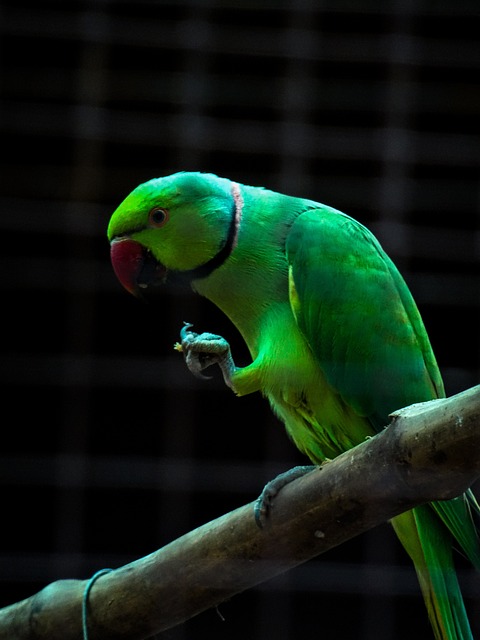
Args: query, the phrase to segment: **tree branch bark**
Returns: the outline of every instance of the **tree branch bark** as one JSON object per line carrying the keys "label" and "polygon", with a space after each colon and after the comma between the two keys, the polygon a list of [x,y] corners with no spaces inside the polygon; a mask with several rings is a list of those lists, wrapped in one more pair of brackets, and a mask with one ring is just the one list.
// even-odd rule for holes
{"label": "tree branch bark", "polygon": [[[462,493],[480,476],[480,385],[453,397],[411,406],[394,413],[388,429],[284,488],[277,497],[266,527],[261,531],[254,522],[252,502],[187,534],[155,552],[99,578],[91,591],[89,601],[89,626],[91,639],[141,640],[174,626],[269,578],[286,571],[421,503],[452,498]],[[87,580],[62,580],[53,583],[29,598],[0,610],[0,640],[77,640],[82,637],[81,614],[82,598]]]}

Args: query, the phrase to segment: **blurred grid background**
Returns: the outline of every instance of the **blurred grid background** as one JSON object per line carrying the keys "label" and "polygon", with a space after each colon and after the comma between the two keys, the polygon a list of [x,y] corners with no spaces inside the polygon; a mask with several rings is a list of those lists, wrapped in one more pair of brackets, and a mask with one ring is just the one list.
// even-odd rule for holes
{"label": "blurred grid background", "polygon": [[[478,0],[306,0],[226,1],[0,0],[2,170],[1,185],[3,352],[0,366],[4,408],[0,470],[2,497],[0,605],[11,604],[61,577],[85,578],[101,567],[117,567],[154,550],[196,526],[254,499],[267,479],[302,460],[259,395],[236,399],[216,376],[208,382],[194,380],[172,348],[183,319],[229,338],[239,363],[249,361],[243,345],[223,317],[205,301],[169,290],[158,306],[145,307],[122,291],[112,274],[105,231],[111,211],[140,182],[179,170],[205,170],[239,181],[322,201],[356,217],[376,233],[407,279],[420,307],[451,395],[479,382],[480,132],[480,12]],[[386,524],[312,562],[220,606],[222,617],[212,610],[161,636],[175,640],[209,638],[289,639],[317,633],[328,639],[430,637],[413,571]],[[478,629],[479,582],[460,564],[465,591]]]}

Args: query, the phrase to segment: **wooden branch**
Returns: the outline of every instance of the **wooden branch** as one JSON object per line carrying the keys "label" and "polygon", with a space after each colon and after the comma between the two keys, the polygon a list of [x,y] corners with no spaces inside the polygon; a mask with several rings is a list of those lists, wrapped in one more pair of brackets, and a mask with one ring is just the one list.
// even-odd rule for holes
{"label": "wooden branch", "polygon": [[[176,625],[259,583],[300,564],[418,504],[455,497],[467,489],[480,475],[480,390],[480,385],[450,398],[411,406],[395,413],[388,429],[283,489],[276,500],[267,526],[261,531],[254,522],[252,502],[187,534],[154,553],[98,578],[90,594],[89,619],[90,639],[140,640]],[[52,583],[28,599],[0,610],[0,640],[77,640],[81,638],[81,603],[87,580],[62,580]]]}

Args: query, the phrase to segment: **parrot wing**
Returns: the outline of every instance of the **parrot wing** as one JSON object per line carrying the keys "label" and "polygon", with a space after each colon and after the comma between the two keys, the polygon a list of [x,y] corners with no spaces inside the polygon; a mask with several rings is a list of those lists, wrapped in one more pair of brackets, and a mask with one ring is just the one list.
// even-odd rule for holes
{"label": "parrot wing", "polygon": [[403,279],[374,236],[357,221],[331,208],[319,206],[300,215],[293,224],[287,238],[286,249],[289,268],[290,300],[297,323],[307,340],[319,365],[331,385],[354,410],[368,419],[377,431],[386,425],[390,412],[408,405],[444,395],[443,385],[429,341],[415,303]]}

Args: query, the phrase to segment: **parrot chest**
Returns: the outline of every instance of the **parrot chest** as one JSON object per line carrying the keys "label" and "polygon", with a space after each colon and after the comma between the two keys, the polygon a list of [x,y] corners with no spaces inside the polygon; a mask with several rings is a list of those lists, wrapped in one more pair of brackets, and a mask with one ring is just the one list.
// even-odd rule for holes
{"label": "parrot chest", "polygon": [[354,411],[330,385],[301,333],[295,323],[290,323],[286,338],[284,331],[270,346],[266,351],[262,350],[257,359],[262,369],[261,391],[268,399],[274,412],[284,424],[288,434],[299,450],[308,456],[311,461],[318,464],[328,458],[333,458],[363,441],[366,437],[374,435],[373,429],[368,421]]}
{"label": "parrot chest", "polygon": [[326,459],[330,459],[351,448],[373,433],[364,419],[357,415],[344,403],[339,395],[333,392],[322,376],[315,372],[305,385],[298,384],[298,378],[293,379],[290,385],[286,379],[280,388],[268,385],[264,393],[268,399],[275,414],[281,419],[289,436],[300,451],[309,457],[312,462],[319,464]]}

